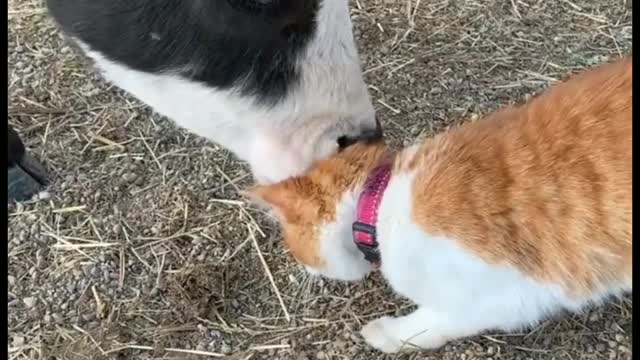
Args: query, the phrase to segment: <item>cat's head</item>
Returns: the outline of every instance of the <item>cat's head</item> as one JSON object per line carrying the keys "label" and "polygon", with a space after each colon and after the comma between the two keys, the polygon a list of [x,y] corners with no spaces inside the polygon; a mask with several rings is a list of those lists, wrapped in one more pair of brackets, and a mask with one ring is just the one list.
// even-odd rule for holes
{"label": "cat's head", "polygon": [[307,174],[270,185],[259,185],[245,192],[250,198],[271,208],[280,222],[285,243],[293,257],[311,273],[318,274],[334,279],[350,281],[361,279],[373,268],[355,245],[352,238],[352,225],[354,221],[358,197],[368,174],[382,159],[388,156],[386,146],[381,142],[371,144],[357,143],[332,157],[318,162]]}

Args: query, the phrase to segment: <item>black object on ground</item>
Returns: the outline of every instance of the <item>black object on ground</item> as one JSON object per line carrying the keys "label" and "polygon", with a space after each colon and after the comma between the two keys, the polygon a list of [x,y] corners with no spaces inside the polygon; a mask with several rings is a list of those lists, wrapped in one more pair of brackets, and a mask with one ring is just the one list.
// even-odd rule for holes
{"label": "black object on ground", "polygon": [[27,152],[22,141],[16,131],[8,124],[8,201],[22,201],[30,199],[36,194],[44,189],[45,186],[49,183],[47,173],[43,166]]}

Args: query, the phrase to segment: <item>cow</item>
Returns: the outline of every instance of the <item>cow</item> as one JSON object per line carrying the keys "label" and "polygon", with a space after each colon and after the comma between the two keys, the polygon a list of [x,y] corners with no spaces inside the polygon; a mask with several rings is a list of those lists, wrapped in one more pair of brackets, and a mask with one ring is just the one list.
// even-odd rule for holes
{"label": "cow", "polygon": [[376,117],[367,86],[363,79],[359,56],[353,36],[348,0],[46,0],[48,11],[68,38],[88,57],[106,80],[124,90],[183,128],[227,148],[240,159],[247,162],[256,182],[272,183],[303,173],[314,161],[324,158],[361,139],[382,138],[382,129]]}

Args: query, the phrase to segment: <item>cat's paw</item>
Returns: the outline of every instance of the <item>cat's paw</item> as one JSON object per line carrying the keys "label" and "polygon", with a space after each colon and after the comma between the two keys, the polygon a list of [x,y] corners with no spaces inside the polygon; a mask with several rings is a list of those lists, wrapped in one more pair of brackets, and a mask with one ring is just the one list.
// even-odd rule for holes
{"label": "cat's paw", "polygon": [[[440,332],[436,331],[438,325],[431,322],[429,316],[422,318],[425,314],[432,316],[432,313],[421,310],[403,317],[396,318],[390,317],[382,317],[366,324],[360,332],[366,343],[380,351],[387,353],[434,350],[444,345],[449,337],[443,336]],[[415,327],[417,323],[421,325],[419,329]]]}
{"label": "cat's paw", "polygon": [[403,342],[399,339],[396,338],[390,328],[389,323],[393,321],[394,319],[390,317],[382,317],[366,324],[360,332],[361,336],[364,338],[365,342],[376,349],[385,353],[395,353],[403,349]]}

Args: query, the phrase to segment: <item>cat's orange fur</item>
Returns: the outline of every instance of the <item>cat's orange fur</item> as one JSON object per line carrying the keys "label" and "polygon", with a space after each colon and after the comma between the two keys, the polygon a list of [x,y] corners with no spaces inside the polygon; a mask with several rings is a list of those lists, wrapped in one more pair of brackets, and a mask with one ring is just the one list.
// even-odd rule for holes
{"label": "cat's orange fur", "polygon": [[[538,280],[559,284],[577,296],[605,287],[608,283],[632,278],[632,65],[629,57],[622,60],[586,71],[554,87],[521,106],[506,108],[476,122],[462,125],[394,155],[393,176],[414,171],[412,216],[415,223],[428,233],[459,239],[461,245],[488,263],[510,265]],[[323,261],[318,250],[318,232],[323,224],[335,220],[336,205],[346,191],[360,188],[370,170],[390,153],[383,144],[367,145],[357,144],[331,158],[321,161],[307,175],[269,186],[260,186],[254,189],[254,195],[271,204],[281,216],[286,244],[300,262],[313,267],[321,265]],[[402,237],[391,240],[402,242]]]}
{"label": "cat's orange fur", "polygon": [[478,121],[447,132],[425,142],[411,158],[411,166],[403,171],[417,171],[414,187],[414,221],[430,233],[443,234],[462,240],[463,245],[490,263],[507,263],[540,280],[563,284],[567,288],[580,292],[591,291],[623,276],[632,276],[632,68],[631,57],[583,73],[551,89],[523,106],[507,108]]}

